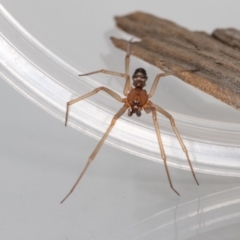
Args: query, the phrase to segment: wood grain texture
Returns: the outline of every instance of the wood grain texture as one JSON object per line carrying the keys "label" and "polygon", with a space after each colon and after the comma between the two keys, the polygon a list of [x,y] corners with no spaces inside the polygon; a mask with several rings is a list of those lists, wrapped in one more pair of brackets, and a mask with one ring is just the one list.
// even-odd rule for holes
{"label": "wood grain texture", "polygon": [[[137,12],[121,17],[115,17],[117,26],[123,30],[141,39],[141,41],[132,43],[132,54],[158,67],[165,72],[170,72],[185,82],[193,86],[238,109],[240,108],[240,52],[237,47],[240,46],[240,32],[234,29],[224,35],[224,30],[216,31],[211,35],[204,32],[193,32],[170,21],[163,19],[141,12]],[[126,50],[128,41],[111,37],[115,46],[125,51]],[[193,70],[195,69],[199,70],[194,72],[179,72],[179,70]]]}

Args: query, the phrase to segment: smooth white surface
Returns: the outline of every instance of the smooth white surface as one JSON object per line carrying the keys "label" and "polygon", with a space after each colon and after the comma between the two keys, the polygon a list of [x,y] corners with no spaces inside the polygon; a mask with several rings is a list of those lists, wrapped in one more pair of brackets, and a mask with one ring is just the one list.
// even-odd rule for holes
{"label": "smooth white surface", "polygon": [[[182,196],[176,196],[169,187],[163,165],[147,161],[104,145],[73,195],[61,206],[59,202],[69,190],[95,146],[98,142],[70,128],[64,128],[63,124],[38,108],[1,81],[0,89],[1,97],[1,125],[0,192],[0,235],[2,239],[72,239],[101,239],[169,239],[201,239],[210,239],[214,232],[214,239],[236,239],[240,236],[239,227],[239,190],[231,189],[239,186],[240,179],[198,174],[197,175],[201,187],[196,186],[190,172],[170,168],[173,183]],[[5,0],[1,1],[12,14],[45,45],[55,50],[56,53],[67,58],[76,67],[81,66],[98,70],[101,56],[95,53],[106,53],[110,45],[107,33],[104,39],[101,29],[79,35],[87,17],[101,18],[109,29],[115,28],[112,16],[123,14],[137,10],[143,10],[176,21],[189,28],[210,31],[217,27],[239,27],[239,3],[231,0],[231,7],[226,1],[186,1],[182,2],[170,1],[166,2],[144,1],[123,1],[119,2],[113,1],[109,5],[94,1],[88,4],[78,1],[67,2],[31,1],[17,1]],[[194,228],[189,230],[180,220],[194,215]],[[170,227],[163,233],[158,231],[166,219]],[[204,207],[209,206],[205,200],[211,201],[208,216],[204,214]],[[81,46],[81,38],[87,38],[88,46]],[[79,18],[79,7],[85,8],[84,14]],[[228,216],[229,221],[222,221],[223,216]],[[226,201],[232,208],[226,208]],[[209,195],[217,192],[217,197]],[[217,212],[220,216],[215,218]],[[187,210],[182,206],[188,206]],[[99,45],[103,46],[100,51]]]}
{"label": "smooth white surface", "polygon": [[182,194],[179,198],[170,188],[163,165],[136,157],[105,145],[73,194],[64,204],[60,205],[62,199],[69,190],[97,142],[91,138],[70,128],[65,128],[63,124],[36,106],[19,94],[4,81],[0,81],[1,107],[1,124],[0,190],[0,235],[2,239],[14,239],[59,240],[71,239],[75,240],[136,239],[207,239],[239,239],[237,238],[226,238],[226,235],[240,237],[239,224],[240,220],[239,215],[240,178],[235,178],[197,174],[200,186],[196,185],[189,171],[170,168],[172,179],[175,187]]}

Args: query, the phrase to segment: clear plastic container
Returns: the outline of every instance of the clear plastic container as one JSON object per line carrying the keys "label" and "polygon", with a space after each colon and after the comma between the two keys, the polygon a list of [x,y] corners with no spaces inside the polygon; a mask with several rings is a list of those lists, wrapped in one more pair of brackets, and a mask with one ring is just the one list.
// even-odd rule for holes
{"label": "clear plastic container", "polygon": [[[1,77],[26,97],[57,118],[64,122],[67,101],[91,91],[95,88],[102,85],[107,86],[122,95],[124,83],[122,79],[101,74],[78,78],[78,74],[89,72],[107,67],[109,70],[118,71],[119,65],[124,69],[124,59],[125,53],[118,50],[112,50],[111,54],[102,56],[102,65],[97,69],[83,67],[78,69],[67,62],[64,56],[59,57],[47,48],[31,35],[1,6],[0,11],[1,36],[0,42]],[[175,120],[178,128],[188,151],[196,172],[200,172],[230,176],[240,176],[240,149],[239,145],[240,139],[240,112],[204,93],[186,84],[174,77],[169,76],[161,80],[152,101],[171,113]],[[106,143],[125,151],[153,161],[162,162],[151,115],[144,115],[140,118],[134,117],[129,118],[126,113],[117,123],[107,139]],[[70,109],[69,125],[84,133],[100,139],[110,123],[113,116],[122,105],[104,93],[98,93],[97,95],[73,105]],[[169,165],[180,168],[190,170],[186,158],[168,120],[163,116],[158,116],[163,141],[167,156]],[[154,78],[160,70],[136,58],[131,57],[131,70],[141,66],[147,70],[149,77],[147,89],[148,91]],[[107,29],[106,36],[112,35],[129,39],[130,37],[119,30],[111,30]]]}
{"label": "clear plastic container", "polygon": [[233,188],[228,190],[227,190],[195,199],[175,206],[160,212],[154,214],[140,221],[125,229],[121,232],[109,239],[113,240],[140,239],[138,240],[149,239],[157,239],[161,236],[164,236],[164,239],[239,239],[239,225],[240,217],[239,206],[240,202],[239,195],[239,188]]}

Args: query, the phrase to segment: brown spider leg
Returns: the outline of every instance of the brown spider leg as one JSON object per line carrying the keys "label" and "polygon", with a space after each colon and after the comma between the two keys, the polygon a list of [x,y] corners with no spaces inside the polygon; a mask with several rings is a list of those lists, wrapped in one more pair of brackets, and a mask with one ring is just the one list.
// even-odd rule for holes
{"label": "brown spider leg", "polygon": [[176,194],[180,196],[180,195],[174,188],[172,184],[172,183],[169,172],[167,164],[166,154],[165,153],[162,141],[160,133],[160,131],[157,119],[157,115],[155,107],[153,107],[151,108],[152,112],[152,116],[156,132],[159,146],[162,158],[164,162],[165,169],[167,174],[170,186],[175,193],[176,191]]}
{"label": "brown spider leg", "polygon": [[99,73],[109,74],[110,75],[117,76],[125,78],[126,81],[125,84],[123,93],[126,97],[128,92],[127,86],[131,85],[130,84],[130,77],[129,75],[124,73],[120,73],[116,72],[103,69],[99,70],[92,72],[84,74],[77,75],[80,76],[86,76]]}
{"label": "brown spider leg", "polygon": [[154,81],[151,87],[151,89],[148,95],[149,98],[151,98],[154,94],[157,87],[158,81],[159,83],[160,78],[165,76],[172,75],[172,73],[161,73],[156,76]]}
{"label": "brown spider leg", "polygon": [[194,69],[192,70],[180,70],[176,72],[172,73],[168,72],[169,73],[161,73],[156,76],[151,88],[150,93],[149,92],[148,97],[151,98],[154,94],[157,87],[158,81],[159,83],[160,78],[166,76],[171,75],[173,76],[177,74],[178,73],[187,72],[191,73],[189,72],[195,72],[200,70],[198,69]]}
{"label": "brown spider leg", "polygon": [[104,91],[110,95],[115,99],[120,102],[124,102],[124,100],[116,93],[110,89],[107,88],[102,86],[103,87],[99,87],[94,90],[93,91],[82,96],[72,100],[68,102],[67,101],[66,108],[66,113],[65,122],[65,126],[67,126],[68,117],[69,111],[69,106],[84,99],[89,97],[97,93],[101,90]]}
{"label": "brown spider leg", "polygon": [[[130,58],[131,54],[131,45],[132,39],[128,42],[127,49],[125,60],[125,71],[126,75],[130,76],[129,73]],[[126,97],[126,95],[131,89],[130,79],[129,77],[126,81],[124,88],[124,94]]]}
{"label": "brown spider leg", "polygon": [[112,120],[110,125],[103,136],[94,150],[90,156],[83,170],[79,176],[77,180],[70,191],[66,196],[61,202],[62,203],[67,199],[74,190],[78,184],[90,164],[94,159],[104,142],[107,137],[114,126],[118,118],[121,117],[128,107],[125,103],[124,105],[115,115]]}
{"label": "brown spider leg", "polygon": [[193,169],[192,164],[189,157],[187,149],[185,146],[183,141],[179,133],[175,124],[174,118],[166,111],[157,105],[156,105],[152,103],[150,104],[160,113],[164,115],[168,118],[169,118],[171,125],[174,131],[176,136],[177,136],[179,142],[187,158],[192,174],[197,184],[199,185],[199,184],[195,175],[195,173]]}

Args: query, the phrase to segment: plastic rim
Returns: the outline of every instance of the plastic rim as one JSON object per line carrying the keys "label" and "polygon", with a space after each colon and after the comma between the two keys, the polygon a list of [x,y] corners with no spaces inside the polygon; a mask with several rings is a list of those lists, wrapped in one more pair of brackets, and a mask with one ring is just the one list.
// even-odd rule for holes
{"label": "plastic rim", "polygon": [[[80,80],[77,75],[82,72],[87,72],[77,70],[68,64],[62,59],[55,55],[32,36],[0,5],[2,31],[1,36],[0,53],[1,63],[1,78],[5,80],[26,97],[62,121],[64,121],[66,102],[75,97],[91,91],[98,86],[109,84],[111,79],[110,77],[97,76],[95,75]],[[240,164],[239,160],[240,152],[239,144],[240,136],[240,124],[235,121],[223,121],[191,115],[181,111],[177,112],[171,110],[171,108],[165,110],[169,110],[175,119],[186,146],[189,152],[195,171],[207,173],[231,176],[240,176]],[[135,118],[129,118],[124,115],[117,123],[106,142],[113,146],[144,158],[162,163],[159,152],[158,144],[151,117],[147,116],[140,121]],[[87,134],[99,139],[102,135],[108,126],[114,113],[122,106],[117,103],[113,102],[110,97],[100,93],[96,98],[86,100],[71,107],[69,125]],[[175,167],[189,170],[185,155],[172,130],[168,120],[159,115],[159,120],[165,149],[168,157],[168,164]],[[197,91],[191,87],[179,84],[186,91],[192,92]],[[205,101],[206,96],[200,92],[198,98]],[[168,91],[172,82],[165,84],[165,90]],[[120,87],[117,86],[114,90],[121,94]],[[223,106],[220,104],[219,109]],[[211,106],[211,98],[209,103]]]}

